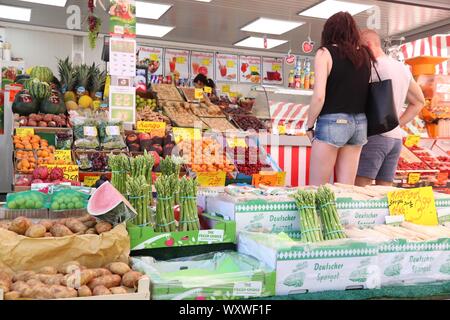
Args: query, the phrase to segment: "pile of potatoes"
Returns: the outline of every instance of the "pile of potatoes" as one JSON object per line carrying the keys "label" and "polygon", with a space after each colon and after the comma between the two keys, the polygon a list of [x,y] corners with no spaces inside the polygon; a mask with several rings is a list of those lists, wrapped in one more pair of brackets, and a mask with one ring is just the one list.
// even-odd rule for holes
{"label": "pile of potatoes", "polygon": [[139,279],[143,276],[141,273],[132,270],[126,263],[120,262],[115,262],[111,263],[104,268],[99,268],[89,269],[81,265],[76,261],[72,261],[63,264],[57,268],[51,267],[43,267],[38,272],[30,271],[20,271],[12,275],[0,270],[0,288],[4,289],[4,300],[29,299],[58,299],[119,294],[135,293],[137,288]]}
{"label": "pile of potatoes", "polygon": [[23,217],[19,217],[11,221],[4,221],[0,222],[0,229],[6,229],[21,235],[32,238],[55,237],[62,237],[72,235],[95,234],[99,235],[112,229],[112,225],[108,222],[100,221],[89,215],[78,218],[71,218],[55,220],[42,220],[37,223],[33,223],[30,219]]}

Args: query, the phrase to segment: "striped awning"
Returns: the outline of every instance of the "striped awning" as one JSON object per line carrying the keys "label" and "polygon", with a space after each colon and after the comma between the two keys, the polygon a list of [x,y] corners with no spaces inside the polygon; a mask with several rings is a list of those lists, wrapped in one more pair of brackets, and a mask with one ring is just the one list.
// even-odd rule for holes
{"label": "striped awning", "polygon": [[272,129],[273,133],[278,133],[278,126],[285,126],[287,134],[296,134],[302,131],[305,120],[306,122],[307,113],[309,105],[298,104],[294,103],[278,102],[270,102],[270,114],[272,122]]}

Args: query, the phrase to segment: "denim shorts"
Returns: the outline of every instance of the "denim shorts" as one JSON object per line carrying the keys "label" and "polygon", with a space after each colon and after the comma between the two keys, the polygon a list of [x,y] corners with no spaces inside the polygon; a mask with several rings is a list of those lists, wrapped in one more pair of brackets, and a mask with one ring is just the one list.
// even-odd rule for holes
{"label": "denim shorts", "polygon": [[367,119],[365,114],[351,114],[337,113],[335,114],[328,114],[320,116],[317,121],[315,133],[315,139],[319,141],[324,142],[339,148],[348,145],[362,146],[367,143]]}

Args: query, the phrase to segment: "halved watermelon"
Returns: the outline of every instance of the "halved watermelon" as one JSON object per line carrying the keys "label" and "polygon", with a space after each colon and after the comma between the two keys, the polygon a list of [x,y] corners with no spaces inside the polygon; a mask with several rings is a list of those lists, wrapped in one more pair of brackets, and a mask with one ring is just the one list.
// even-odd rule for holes
{"label": "halved watermelon", "polygon": [[91,215],[115,225],[128,220],[134,219],[138,214],[128,201],[113,185],[108,182],[105,182],[95,191],[89,200],[87,210]]}

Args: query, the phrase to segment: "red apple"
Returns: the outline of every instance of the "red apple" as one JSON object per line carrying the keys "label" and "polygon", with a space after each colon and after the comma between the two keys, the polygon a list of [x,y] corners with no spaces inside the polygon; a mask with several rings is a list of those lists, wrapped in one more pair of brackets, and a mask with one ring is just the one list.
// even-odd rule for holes
{"label": "red apple", "polygon": [[146,133],[139,133],[138,137],[140,141],[141,139],[141,141],[144,140],[150,140],[151,138],[152,137],[148,134]]}

